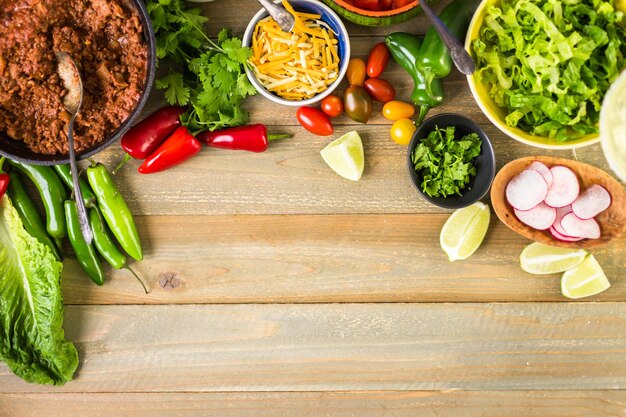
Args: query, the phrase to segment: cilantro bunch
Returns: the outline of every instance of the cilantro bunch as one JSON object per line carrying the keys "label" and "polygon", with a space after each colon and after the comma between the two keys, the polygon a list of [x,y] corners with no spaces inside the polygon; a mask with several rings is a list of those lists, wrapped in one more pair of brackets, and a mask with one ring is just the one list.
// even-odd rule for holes
{"label": "cilantro bunch", "polygon": [[455,126],[450,126],[444,129],[436,128],[423,139],[413,152],[412,159],[415,169],[422,176],[421,190],[430,197],[445,197],[453,195],[459,195],[468,185],[471,179],[477,172],[473,161],[481,152],[481,139],[475,132],[464,136],[459,140],[455,139]]}
{"label": "cilantro bunch", "polygon": [[168,74],[155,82],[156,88],[164,90],[166,101],[173,105],[189,106],[189,110],[182,117],[184,124],[193,132],[215,129],[245,124],[250,116],[242,106],[246,96],[257,94],[247,78],[244,71],[248,59],[252,53],[250,48],[242,46],[241,40],[230,36],[227,29],[222,29],[215,41],[211,39],[204,33],[203,28],[208,19],[200,14],[201,10],[197,8],[187,8],[181,0],[147,0],[147,7],[156,36],[156,53],[160,62],[166,61],[170,67]]}

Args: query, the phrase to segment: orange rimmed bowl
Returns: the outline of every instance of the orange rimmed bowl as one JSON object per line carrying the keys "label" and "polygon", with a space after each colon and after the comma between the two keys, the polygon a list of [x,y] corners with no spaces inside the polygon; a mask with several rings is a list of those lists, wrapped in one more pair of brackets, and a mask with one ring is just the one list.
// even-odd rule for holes
{"label": "orange rimmed bowl", "polygon": [[[373,11],[360,9],[343,0],[322,0],[326,4],[344,19],[362,26],[376,27],[383,26],[388,26],[406,21],[420,13],[421,9],[418,5],[420,1],[416,0],[405,6],[397,9],[385,11]],[[428,0],[429,4],[436,0]]]}

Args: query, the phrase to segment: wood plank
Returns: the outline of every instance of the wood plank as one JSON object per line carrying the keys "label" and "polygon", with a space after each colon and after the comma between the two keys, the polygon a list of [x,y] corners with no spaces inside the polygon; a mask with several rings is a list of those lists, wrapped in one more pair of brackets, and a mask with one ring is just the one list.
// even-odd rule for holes
{"label": "wood plank", "polygon": [[[184,306],[87,306],[66,308],[66,336],[75,342],[82,360],[76,380],[62,387],[55,387],[53,392],[167,392],[393,390],[439,390],[626,389],[626,303],[526,303],[520,304],[363,304]],[[50,392],[50,387],[28,384],[12,375],[3,364],[0,368],[0,393]]]}
{"label": "wood plank", "polygon": [[88,415],[92,417],[161,417],[189,417],[201,415],[207,417],[285,417],[289,416],[308,417],[328,416],[355,417],[429,417],[460,415],[466,417],[512,417],[516,416],[537,417],[599,417],[622,416],[626,405],[626,391],[578,391],[565,390],[561,391],[484,391],[476,392],[458,391],[442,392],[438,391],[334,392],[229,393],[136,393],[118,394],[114,393],[80,394],[16,394],[0,395],[0,408],[6,416],[35,417],[66,417],[71,409],[72,415]]}
{"label": "wood plank", "polygon": [[[184,216],[140,217],[138,221],[146,252],[145,260],[132,266],[151,286],[151,293],[146,296],[128,271],[107,270],[107,284],[98,288],[85,275],[76,263],[68,260],[63,276],[65,302],[71,304],[268,303],[371,302],[566,301],[560,293],[560,274],[536,276],[526,273],[519,267],[519,253],[530,242],[511,231],[493,217],[491,228],[482,247],[469,260],[450,263],[438,244],[439,232],[448,215],[419,215],[231,216]],[[623,275],[626,259],[626,238],[593,251],[614,286],[591,300],[626,301],[626,288]],[[162,288],[158,283],[167,276],[176,276],[179,286]]]}

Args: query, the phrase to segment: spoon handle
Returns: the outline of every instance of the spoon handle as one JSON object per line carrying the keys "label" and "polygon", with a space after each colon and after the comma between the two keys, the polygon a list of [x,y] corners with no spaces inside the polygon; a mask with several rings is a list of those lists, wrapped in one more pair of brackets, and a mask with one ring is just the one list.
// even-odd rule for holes
{"label": "spoon handle", "polygon": [[466,75],[472,74],[475,70],[475,63],[471,57],[464,48],[460,41],[453,35],[445,25],[427,4],[427,0],[420,0],[419,3],[425,13],[449,50],[450,55],[455,65],[460,72]]}
{"label": "spoon handle", "polygon": [[70,165],[72,180],[74,185],[73,189],[76,202],[81,232],[87,244],[91,244],[93,240],[93,233],[90,227],[85,206],[79,181],[79,177],[74,146],[73,131],[73,127],[76,115],[74,114],[71,118],[69,125],[68,137],[69,153]]}
{"label": "spoon handle", "polygon": [[291,32],[294,26],[295,22],[293,15],[286,10],[282,5],[275,4],[270,0],[257,0],[267,11],[272,17],[283,31],[287,32]]}

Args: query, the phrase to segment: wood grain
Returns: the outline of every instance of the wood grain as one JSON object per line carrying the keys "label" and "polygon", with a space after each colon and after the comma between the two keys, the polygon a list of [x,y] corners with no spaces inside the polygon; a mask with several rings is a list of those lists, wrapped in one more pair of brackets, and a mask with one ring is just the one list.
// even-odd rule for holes
{"label": "wood grain", "polygon": [[[288,216],[155,216],[138,218],[138,222],[146,253],[145,260],[132,266],[152,288],[147,296],[129,272],[108,269],[106,286],[96,287],[75,263],[67,259],[63,279],[65,302],[71,304],[255,303],[380,302],[565,301],[560,292],[560,274],[533,276],[519,268],[519,254],[530,241],[512,232],[492,216],[491,228],[481,248],[469,260],[450,263],[438,244],[440,229],[447,218],[447,214],[417,215],[322,215]],[[622,239],[593,251],[613,285],[609,290],[590,300],[621,301],[626,300],[626,283],[623,272],[626,265],[626,241]],[[159,282],[169,276],[177,278],[179,286],[161,288]]]}
{"label": "wood grain", "polygon": [[606,391],[602,390],[580,391],[563,390],[559,391],[485,391],[479,392],[455,391],[441,392],[437,391],[335,392],[215,393],[158,393],[34,394],[10,394],[0,395],[0,416],[41,417],[68,417],[70,410],[73,415],[88,415],[92,417],[191,417],[201,415],[205,417],[286,417],[290,416],[307,417],[331,416],[344,417],[432,417],[461,415],[465,417],[598,417],[621,416],[626,405],[626,390]]}
{"label": "wood grain", "polygon": [[[361,304],[184,306],[87,306],[66,308],[66,336],[75,342],[81,359],[81,365],[75,380],[62,387],[55,387],[54,392],[156,392],[400,390],[626,389],[626,303],[525,303],[521,304]],[[49,392],[50,388],[25,383],[12,375],[3,364],[0,368],[0,393]]]}

